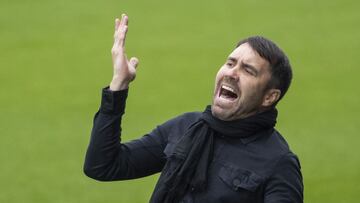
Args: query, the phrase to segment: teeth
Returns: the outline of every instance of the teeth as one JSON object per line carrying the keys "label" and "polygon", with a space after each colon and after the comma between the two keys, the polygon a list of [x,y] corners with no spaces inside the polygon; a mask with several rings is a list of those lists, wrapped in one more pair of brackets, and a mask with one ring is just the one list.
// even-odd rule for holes
{"label": "teeth", "polygon": [[232,92],[235,93],[234,89],[228,86],[222,85],[222,88]]}

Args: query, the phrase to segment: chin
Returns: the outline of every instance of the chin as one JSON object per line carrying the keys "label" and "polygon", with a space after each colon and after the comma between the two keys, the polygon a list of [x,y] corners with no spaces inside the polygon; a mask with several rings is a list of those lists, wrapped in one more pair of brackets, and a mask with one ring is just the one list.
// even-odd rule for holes
{"label": "chin", "polygon": [[231,120],[231,112],[230,114],[229,110],[224,109],[219,106],[215,104],[214,103],[211,107],[212,115],[217,118],[221,120],[227,121]]}

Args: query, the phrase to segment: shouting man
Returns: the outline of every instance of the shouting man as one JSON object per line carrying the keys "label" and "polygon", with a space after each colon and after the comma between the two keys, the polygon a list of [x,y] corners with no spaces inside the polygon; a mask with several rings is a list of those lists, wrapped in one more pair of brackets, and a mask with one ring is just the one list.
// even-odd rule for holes
{"label": "shouting man", "polygon": [[130,82],[134,80],[138,63],[138,58],[127,59],[124,50],[125,40],[128,27],[128,17],[123,14],[121,20],[116,19],[115,24],[114,44],[112,50],[114,75],[109,87],[103,89],[100,109],[95,115],[93,128],[83,170],[87,176],[102,181],[126,180],[138,178],[162,172],[149,202],[155,203],[190,202],[208,203],[215,202],[272,203],[303,202],[303,185],[299,161],[279,132],[274,129],[277,116],[276,104],[285,94],[291,82],[292,72],[288,59],[281,49],[270,40],[258,36],[250,37],[239,42],[216,75],[212,105],[206,107],[203,112],[190,112],[169,120],[141,138],[127,143],[121,143],[120,138],[121,130],[120,126]]}

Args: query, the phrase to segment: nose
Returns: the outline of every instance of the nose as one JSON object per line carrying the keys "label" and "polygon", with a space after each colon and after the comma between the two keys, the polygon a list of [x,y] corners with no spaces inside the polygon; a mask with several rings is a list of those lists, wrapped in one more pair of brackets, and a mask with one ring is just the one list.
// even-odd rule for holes
{"label": "nose", "polygon": [[236,82],[240,81],[239,80],[240,74],[239,68],[240,67],[236,66],[230,69],[228,69],[227,73],[226,71],[226,76],[230,79]]}

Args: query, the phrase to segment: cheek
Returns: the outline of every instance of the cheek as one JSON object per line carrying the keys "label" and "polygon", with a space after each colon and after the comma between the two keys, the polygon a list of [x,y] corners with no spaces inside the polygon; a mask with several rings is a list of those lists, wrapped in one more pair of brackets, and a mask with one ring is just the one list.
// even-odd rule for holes
{"label": "cheek", "polygon": [[215,79],[215,86],[218,85],[218,84],[224,76],[224,72],[222,67],[217,73]]}
{"label": "cheek", "polygon": [[250,99],[254,99],[255,98],[259,96],[257,95],[261,95],[262,91],[261,85],[259,83],[248,78],[242,78],[242,81],[240,78],[240,89],[243,97],[245,97],[244,100]]}
{"label": "cheek", "polygon": [[216,75],[216,79],[217,81],[221,79],[219,78],[222,78],[224,74],[223,67],[221,68],[220,69],[217,73]]}

